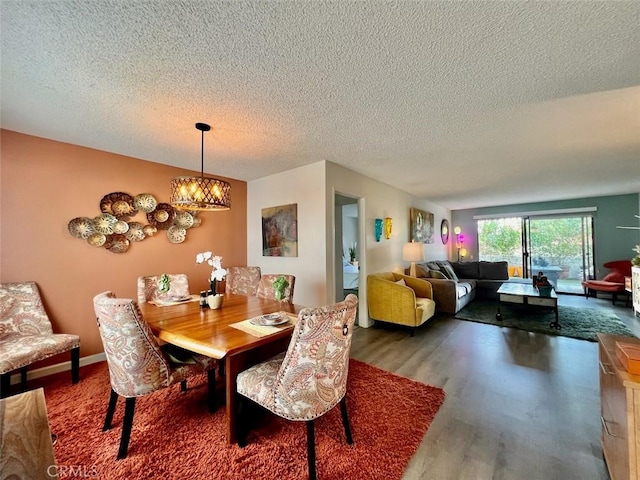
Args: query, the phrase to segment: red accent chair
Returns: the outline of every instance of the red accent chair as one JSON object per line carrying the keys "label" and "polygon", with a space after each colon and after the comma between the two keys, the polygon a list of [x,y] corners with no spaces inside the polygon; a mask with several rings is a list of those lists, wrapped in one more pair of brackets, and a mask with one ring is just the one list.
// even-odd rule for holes
{"label": "red accent chair", "polygon": [[612,294],[612,302],[614,305],[619,293],[624,293],[628,296],[628,292],[625,291],[625,276],[631,276],[631,260],[619,260],[605,263],[603,266],[611,270],[602,280],[588,280],[581,282],[585,291],[585,295],[587,299],[591,296],[596,296],[597,292],[606,292]]}

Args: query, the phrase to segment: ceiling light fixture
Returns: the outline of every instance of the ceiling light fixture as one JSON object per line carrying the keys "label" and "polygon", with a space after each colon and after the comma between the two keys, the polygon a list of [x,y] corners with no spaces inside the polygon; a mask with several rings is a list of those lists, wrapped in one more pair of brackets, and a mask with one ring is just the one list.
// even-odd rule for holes
{"label": "ceiling light fixture", "polygon": [[231,199],[230,197],[231,187],[228,182],[215,178],[209,178],[204,176],[204,132],[211,129],[210,125],[203,123],[196,123],[195,128],[201,131],[201,177],[196,177],[182,176],[176,177],[171,180],[171,189],[170,202],[173,207],[184,210],[207,211],[229,210],[231,206]]}

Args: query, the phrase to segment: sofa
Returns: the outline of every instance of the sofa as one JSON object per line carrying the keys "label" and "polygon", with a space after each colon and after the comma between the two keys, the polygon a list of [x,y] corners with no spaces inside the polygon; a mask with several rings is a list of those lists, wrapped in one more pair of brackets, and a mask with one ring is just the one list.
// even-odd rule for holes
{"label": "sofa", "polygon": [[367,275],[367,291],[368,313],[370,318],[375,321],[387,322],[411,327],[411,335],[413,336],[415,329],[434,316],[436,305],[433,299],[432,284],[427,281],[399,273],[391,272],[381,272]]}
{"label": "sofa", "polygon": [[497,291],[503,282],[529,282],[530,280],[509,277],[508,268],[508,263],[504,261],[493,262],[483,261],[457,262],[440,261],[432,261],[416,264],[416,276],[430,282],[433,289],[433,297],[438,312],[455,314],[475,298],[498,299]]}

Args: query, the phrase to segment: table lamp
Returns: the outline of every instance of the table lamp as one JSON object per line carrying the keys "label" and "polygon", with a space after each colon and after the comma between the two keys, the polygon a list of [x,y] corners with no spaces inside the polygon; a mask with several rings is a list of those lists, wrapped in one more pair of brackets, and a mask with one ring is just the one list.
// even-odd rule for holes
{"label": "table lamp", "polygon": [[408,261],[411,262],[410,271],[410,276],[416,277],[416,267],[415,262],[419,262],[424,260],[424,244],[420,242],[411,242],[403,244],[403,252],[402,256],[404,261]]}

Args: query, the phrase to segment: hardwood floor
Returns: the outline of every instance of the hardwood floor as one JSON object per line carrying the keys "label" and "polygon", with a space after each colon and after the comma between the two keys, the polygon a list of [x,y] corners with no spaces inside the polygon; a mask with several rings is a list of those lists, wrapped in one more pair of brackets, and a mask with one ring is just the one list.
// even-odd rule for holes
{"label": "hardwood floor", "polygon": [[[596,343],[458,320],[450,316],[439,316],[435,321],[418,329],[412,338],[406,330],[392,326],[357,329],[354,334],[351,357],[422,382],[443,388],[447,397],[405,472],[404,480],[431,479],[492,479],[527,480],[608,479],[600,442],[600,415],[597,347]],[[613,308],[610,300],[560,295],[559,304],[600,309],[612,309],[636,334],[640,335],[640,319],[634,318],[632,309],[619,302]]]}

